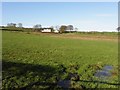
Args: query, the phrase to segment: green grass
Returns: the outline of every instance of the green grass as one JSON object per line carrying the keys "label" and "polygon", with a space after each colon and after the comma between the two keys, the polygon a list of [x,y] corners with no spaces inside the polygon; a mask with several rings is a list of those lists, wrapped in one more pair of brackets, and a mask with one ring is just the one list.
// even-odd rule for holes
{"label": "green grass", "polygon": [[[52,82],[50,83],[56,82],[56,77],[58,77],[62,79],[66,79],[67,78],[69,73],[77,73],[82,75],[81,79],[87,80],[91,79],[88,76],[89,74],[93,81],[96,80],[93,74],[97,70],[96,65],[102,66],[107,65],[111,65],[117,68],[118,64],[118,46],[117,42],[112,41],[92,40],[83,40],[54,37],[50,37],[49,35],[44,35],[40,34],[40,35],[21,33],[23,32],[7,32],[3,31],[3,39],[2,43],[3,47],[2,55],[3,63],[3,88],[14,87],[18,88],[25,87],[29,84],[35,82]],[[84,82],[76,83],[76,86],[73,87],[76,87],[82,85],[87,88],[91,87],[95,88],[97,84],[91,83],[89,84]],[[101,84],[97,86],[100,87],[104,87],[108,88],[113,87],[117,87],[112,85]],[[31,87],[37,87],[44,88],[42,87],[50,88],[50,86],[49,86],[36,85]],[[113,77],[112,77],[111,81],[116,82],[118,82],[114,80],[117,80],[117,76]],[[88,68],[89,65],[94,65],[95,67],[95,68]],[[61,73],[61,70],[65,70],[65,74]],[[79,68],[76,69],[74,68],[78,65]]]}

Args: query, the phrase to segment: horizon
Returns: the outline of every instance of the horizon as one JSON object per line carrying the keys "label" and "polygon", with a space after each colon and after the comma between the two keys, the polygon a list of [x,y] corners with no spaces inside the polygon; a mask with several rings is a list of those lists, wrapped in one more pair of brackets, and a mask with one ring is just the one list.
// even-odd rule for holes
{"label": "horizon", "polygon": [[78,28],[79,30],[90,31],[117,31],[116,29],[118,25],[117,26],[118,14],[118,3],[116,2],[77,2],[38,2],[3,2],[2,5],[2,12],[3,18],[2,25],[7,25],[7,23],[22,23],[23,25],[23,27],[32,27],[36,24],[40,24],[44,27],[47,27],[59,25],[59,26],[64,25],[72,25],[75,27],[73,28]]}

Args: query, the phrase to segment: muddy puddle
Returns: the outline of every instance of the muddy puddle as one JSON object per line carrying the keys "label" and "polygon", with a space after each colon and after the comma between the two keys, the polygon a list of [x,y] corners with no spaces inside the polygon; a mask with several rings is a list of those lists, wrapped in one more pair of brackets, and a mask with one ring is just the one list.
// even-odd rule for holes
{"label": "muddy puddle", "polygon": [[99,78],[102,79],[107,79],[112,76],[112,73],[109,71],[113,70],[113,66],[107,65],[105,66],[104,66],[102,70],[97,70],[94,76]]}

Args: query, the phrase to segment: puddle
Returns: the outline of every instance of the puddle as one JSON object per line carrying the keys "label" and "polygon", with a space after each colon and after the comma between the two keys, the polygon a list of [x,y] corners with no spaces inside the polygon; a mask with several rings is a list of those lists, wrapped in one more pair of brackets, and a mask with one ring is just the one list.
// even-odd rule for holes
{"label": "puddle", "polygon": [[111,66],[105,66],[104,65],[103,70],[107,70],[108,71],[113,69],[113,67]]}
{"label": "puddle", "polygon": [[111,76],[111,73],[107,71],[100,70],[96,72],[95,76],[98,77],[102,77]]}
{"label": "puddle", "polygon": [[57,83],[57,85],[63,88],[70,88],[71,86],[71,80],[78,81],[79,79],[79,75],[76,73],[69,73],[67,78],[64,80],[59,80]]}
{"label": "puddle", "polygon": [[71,81],[69,80],[62,80],[58,81],[57,85],[64,88],[70,88],[71,84]]}
{"label": "puddle", "polygon": [[104,79],[109,77],[112,76],[112,73],[109,71],[113,69],[113,66],[109,66],[107,65],[105,66],[104,66],[102,70],[98,70],[95,74],[94,76],[95,76],[101,79]]}

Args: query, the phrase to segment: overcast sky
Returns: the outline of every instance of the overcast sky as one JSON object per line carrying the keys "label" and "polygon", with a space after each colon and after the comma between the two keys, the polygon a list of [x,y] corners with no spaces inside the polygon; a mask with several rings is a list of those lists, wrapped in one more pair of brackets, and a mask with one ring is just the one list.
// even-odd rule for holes
{"label": "overcast sky", "polygon": [[23,23],[23,26],[30,27],[34,27],[32,26],[36,24],[40,24],[44,27],[54,26],[59,25],[68,25],[70,24],[76,27],[80,30],[87,31],[91,30],[104,31],[116,31],[116,29],[118,25],[118,3],[116,2],[3,2],[2,7],[2,24],[5,25],[8,23],[12,22],[15,23]]}

